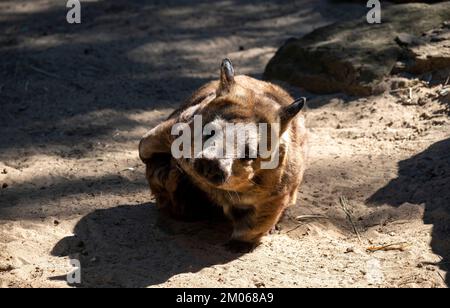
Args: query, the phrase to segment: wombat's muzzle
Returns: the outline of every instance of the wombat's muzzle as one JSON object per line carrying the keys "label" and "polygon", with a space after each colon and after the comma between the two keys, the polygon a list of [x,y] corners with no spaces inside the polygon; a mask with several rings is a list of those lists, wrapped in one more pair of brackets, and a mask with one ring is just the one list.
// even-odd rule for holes
{"label": "wombat's muzzle", "polygon": [[225,183],[230,175],[228,171],[221,165],[219,160],[213,160],[205,158],[197,158],[194,163],[194,170],[201,176],[207,180],[212,184],[219,186]]}

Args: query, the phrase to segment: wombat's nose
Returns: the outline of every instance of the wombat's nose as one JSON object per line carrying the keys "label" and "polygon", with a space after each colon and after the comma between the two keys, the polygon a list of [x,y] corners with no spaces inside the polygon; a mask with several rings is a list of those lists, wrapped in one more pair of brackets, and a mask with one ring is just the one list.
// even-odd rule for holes
{"label": "wombat's nose", "polygon": [[221,168],[220,161],[218,160],[213,160],[202,158],[198,158],[194,163],[194,170],[202,176],[215,185],[219,185],[223,184],[227,180],[228,176],[227,172]]}

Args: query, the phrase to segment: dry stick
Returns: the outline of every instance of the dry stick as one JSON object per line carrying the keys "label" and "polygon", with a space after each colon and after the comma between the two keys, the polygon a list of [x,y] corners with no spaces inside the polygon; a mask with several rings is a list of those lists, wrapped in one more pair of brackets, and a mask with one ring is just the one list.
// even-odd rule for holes
{"label": "dry stick", "polygon": [[316,219],[328,219],[330,218],[326,216],[321,214],[311,214],[309,215],[301,215],[296,217],[295,219],[297,220],[301,220]]}
{"label": "dry stick", "polygon": [[441,90],[439,91],[439,95],[442,96],[444,96],[448,94],[450,90],[447,86],[450,80],[450,76],[448,76],[444,84],[441,85]]}
{"label": "dry stick", "polygon": [[[65,80],[64,79],[57,75],[53,73],[48,72],[42,69],[36,67],[32,65],[28,65],[28,67],[36,72],[40,73],[48,77],[61,80]],[[68,83],[78,88],[84,89],[84,87],[75,82],[71,80],[66,80]]]}
{"label": "dry stick", "polygon": [[443,96],[446,96],[449,92],[450,94],[450,89],[446,88],[444,88],[439,91],[439,96],[445,97]]}
{"label": "dry stick", "polygon": [[396,286],[399,287],[409,284],[416,282],[417,275],[413,275],[415,276],[410,277],[407,279],[401,282]]}
{"label": "dry stick", "polygon": [[441,279],[442,279],[445,284],[447,283],[446,280],[438,270],[437,273]]}
{"label": "dry stick", "polygon": [[59,79],[61,79],[58,75],[48,72],[44,70],[31,65],[28,65],[30,69],[31,69],[37,72],[52,78]]}
{"label": "dry stick", "polygon": [[298,225],[291,229],[285,232],[285,234],[291,233],[292,232],[296,230],[305,225],[306,224],[298,224]]}
{"label": "dry stick", "polygon": [[391,94],[399,92],[408,91],[410,91],[420,87],[421,86],[423,86],[423,84],[417,84],[413,86],[408,88],[401,88],[390,91]]}
{"label": "dry stick", "polygon": [[387,245],[379,246],[374,246],[367,248],[367,251],[372,252],[379,251],[383,251],[398,250],[403,251],[410,246],[412,245],[406,242],[401,242],[399,243],[395,243]]}
{"label": "dry stick", "polygon": [[444,262],[441,261],[437,262],[422,262],[418,263],[421,264],[423,266],[428,265],[438,267],[442,265],[446,265],[450,264],[450,262]]}
{"label": "dry stick", "polygon": [[[329,219],[327,216],[319,214],[312,214],[308,215],[302,215],[298,216],[294,219],[291,217],[290,219],[296,222],[304,220],[313,219]],[[300,223],[296,225],[296,226],[289,230],[284,233],[286,234],[290,233],[292,232],[307,224],[308,223]]]}
{"label": "dry stick", "polygon": [[343,210],[351,224],[354,231],[357,236],[360,243],[362,244],[362,240],[359,232],[355,224],[351,213],[349,210],[349,204],[347,199],[345,196],[341,196],[340,199],[340,203]]}

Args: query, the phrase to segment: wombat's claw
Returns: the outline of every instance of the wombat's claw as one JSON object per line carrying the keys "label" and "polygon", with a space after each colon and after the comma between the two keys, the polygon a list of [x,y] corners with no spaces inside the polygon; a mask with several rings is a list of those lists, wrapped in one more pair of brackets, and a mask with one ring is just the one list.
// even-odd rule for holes
{"label": "wombat's claw", "polygon": [[249,253],[253,251],[256,247],[257,246],[255,243],[239,241],[237,240],[231,240],[224,245],[227,250],[233,253]]}
{"label": "wombat's claw", "polygon": [[268,232],[270,235],[279,234],[279,226],[274,226],[274,228],[273,226],[269,232]]}

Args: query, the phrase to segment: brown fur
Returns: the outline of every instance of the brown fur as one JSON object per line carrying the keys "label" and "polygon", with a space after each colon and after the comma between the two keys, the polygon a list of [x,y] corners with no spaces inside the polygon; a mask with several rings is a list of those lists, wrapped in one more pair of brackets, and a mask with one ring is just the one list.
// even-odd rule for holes
{"label": "brown fur", "polygon": [[[159,205],[175,216],[191,216],[196,212],[206,210],[207,203],[216,205],[222,208],[224,213],[233,223],[232,241],[248,243],[252,245],[258,243],[262,236],[273,228],[286,208],[296,203],[298,190],[305,170],[306,160],[307,135],[302,112],[291,115],[281,123],[282,129],[280,148],[280,163],[277,169],[269,170],[260,169],[261,158],[248,161],[234,160],[232,167],[232,172],[226,182],[219,185],[212,184],[196,171],[191,162],[184,159],[176,160],[171,156],[170,146],[175,137],[170,135],[171,127],[178,122],[186,122],[193,117],[189,110],[202,115],[205,123],[214,120],[218,115],[230,122],[249,123],[280,123],[280,115],[294,100],[287,92],[275,85],[245,76],[235,76],[230,61],[227,67],[222,64],[221,79],[207,84],[195,92],[182,107],[171,114],[168,119],[143,138],[140,145],[140,156],[147,166],[147,179]],[[194,192],[194,198],[189,198],[189,192]]]}

